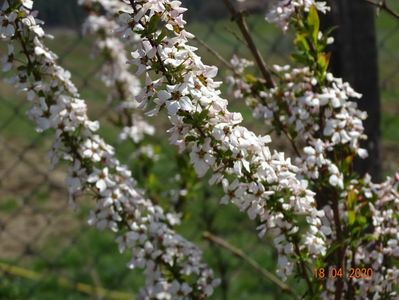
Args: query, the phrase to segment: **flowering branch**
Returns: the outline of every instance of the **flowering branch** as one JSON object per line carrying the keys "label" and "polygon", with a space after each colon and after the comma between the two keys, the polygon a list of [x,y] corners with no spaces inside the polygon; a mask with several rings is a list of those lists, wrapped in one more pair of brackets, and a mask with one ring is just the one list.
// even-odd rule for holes
{"label": "flowering branch", "polygon": [[[138,72],[149,71],[163,76],[155,80],[149,80],[145,90],[150,91],[145,104],[154,103],[155,107],[150,114],[156,114],[161,108],[166,107],[173,126],[170,130],[172,143],[178,146],[181,151],[189,149],[192,162],[200,178],[210,169],[214,172],[210,183],[222,182],[225,193],[221,203],[231,202],[247,213],[251,219],[259,218],[261,234],[270,231],[275,237],[274,241],[279,253],[279,275],[285,277],[293,272],[297,260],[303,265],[305,260],[318,257],[325,251],[322,232],[318,229],[321,225],[320,217],[322,213],[315,208],[313,193],[306,189],[306,184],[296,178],[296,169],[282,153],[274,152],[272,155],[266,144],[270,141],[270,137],[259,137],[247,129],[239,125],[242,119],[241,115],[227,111],[227,101],[220,97],[219,84],[213,81],[218,69],[203,64],[192,47],[187,44],[192,35],[184,29],[185,22],[182,17],[183,9],[178,1],[161,0],[156,2],[148,1],[131,1],[134,14],[123,13],[120,17],[122,28],[138,33],[142,40],[138,50],[132,53],[133,59],[131,63],[138,67]],[[300,219],[306,216],[307,227],[304,239],[299,235]],[[310,286],[310,281],[306,269],[302,267],[303,274]]]}
{"label": "flowering branch", "polygon": [[[165,214],[161,208],[145,198],[128,171],[114,156],[113,149],[94,133],[98,130],[98,123],[89,120],[86,113],[87,109],[85,102],[80,99],[76,88],[70,80],[70,74],[56,64],[56,55],[46,48],[43,42],[45,34],[39,23],[31,13],[33,1],[7,0],[0,11],[0,38],[8,42],[14,41],[21,45],[27,61],[16,68],[18,74],[11,79],[19,90],[26,92],[32,105],[29,115],[36,123],[39,132],[52,128],[57,132],[51,155],[53,163],[63,160],[72,165],[67,182],[71,201],[75,200],[76,196],[84,191],[88,191],[96,201],[96,209],[91,212],[89,223],[101,229],[107,228],[115,232],[120,232],[118,242],[120,250],[131,249],[133,257],[128,266],[145,269],[146,287],[139,292],[139,299],[155,298],[160,294],[167,295],[174,299],[181,297],[193,299],[202,299],[211,294],[217,281],[213,280],[213,274],[201,260],[201,251],[172,230],[170,225],[180,221],[170,214]],[[13,66],[16,62],[14,50],[11,46],[7,61]]]}
{"label": "flowering branch", "polygon": [[[96,52],[103,57],[105,62],[102,67],[100,73],[100,78],[110,90],[109,101],[116,99],[119,103],[116,108],[118,115],[118,125],[122,127],[122,131],[119,136],[120,140],[125,140],[129,138],[135,144],[139,145],[146,135],[153,135],[155,132],[155,128],[146,122],[138,112],[139,108],[139,104],[135,98],[141,93],[141,87],[138,78],[130,73],[129,67],[126,63],[128,60],[125,48],[125,43],[132,45],[135,43],[135,36],[130,36],[128,40],[123,43],[116,35],[116,31],[118,26],[114,20],[114,15],[119,11],[123,9],[128,9],[129,7],[119,2],[95,0],[80,0],[79,4],[85,8],[89,15],[83,25],[83,29],[84,33],[93,35],[97,38],[94,42]],[[149,156],[152,156],[151,152],[148,147],[144,147]],[[107,15],[102,16],[100,11],[108,11]]]}

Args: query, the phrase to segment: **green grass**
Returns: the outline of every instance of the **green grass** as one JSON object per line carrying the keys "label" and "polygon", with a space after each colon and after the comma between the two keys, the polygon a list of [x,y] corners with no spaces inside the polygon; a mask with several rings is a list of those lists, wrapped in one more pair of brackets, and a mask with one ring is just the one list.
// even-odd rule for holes
{"label": "green grass", "polygon": [[[129,260],[129,254],[122,255],[118,254],[113,234],[89,228],[83,223],[87,215],[85,206],[76,217],[82,224],[72,236],[53,236],[40,246],[40,257],[36,255],[15,263],[45,275],[47,279],[37,282],[0,273],[0,299],[32,299],[36,300],[57,299],[90,299],[72,288],[61,287],[57,283],[57,277],[64,276],[72,281],[96,285],[98,280],[104,288],[133,293],[137,292],[144,282],[140,272],[127,270],[126,265]],[[221,269],[226,268],[226,299],[242,300],[287,299],[272,284],[257,274],[244,263],[223,250],[213,248],[200,237],[203,230],[214,230],[255,259],[265,268],[273,273],[275,266],[275,254],[269,240],[258,240],[255,233],[256,225],[234,207],[228,206],[221,208],[218,202],[221,192],[219,187],[210,189],[203,185],[197,188],[187,204],[188,213],[179,229],[182,234],[198,244],[205,251],[205,259],[218,273]],[[50,47],[61,56],[63,65],[72,71],[74,81],[81,89],[82,97],[88,101],[90,115],[94,118],[103,110],[106,97],[106,90],[98,80],[93,80],[93,71],[102,61],[87,59],[90,55],[91,45],[89,40],[81,40],[74,34],[58,31],[55,40],[49,42]],[[15,95],[15,90],[0,82],[0,126],[19,110],[20,116],[12,120],[10,124],[1,130],[0,134],[7,139],[21,139],[27,143],[33,141],[37,136],[33,127],[24,115],[27,108],[25,101]],[[228,60],[235,51],[249,58],[249,53],[237,38],[238,32],[228,19],[215,22],[190,24],[190,29]],[[399,70],[392,76],[395,66],[394,61],[399,63],[399,28],[394,36],[385,41],[381,41],[385,50],[380,53],[381,79],[386,79],[383,94],[383,103],[399,107]],[[269,63],[285,63],[290,46],[289,38],[284,38],[282,43],[272,44],[280,35],[279,31],[264,22],[263,17],[257,16],[250,19],[250,26],[256,34],[256,41]],[[174,185],[169,180],[176,167],[175,157],[176,153],[164,140],[164,132],[167,122],[165,117],[157,117],[154,121],[161,130],[159,136],[154,140],[161,140],[160,162],[151,169],[160,181],[154,183],[155,189],[164,190]],[[399,142],[399,117],[389,109],[385,109],[383,115],[382,130],[384,139],[395,142]],[[132,146],[125,142],[118,150],[118,157],[132,168],[134,175],[139,178],[144,175],[138,173],[139,165],[127,159],[132,151]],[[17,199],[7,197],[3,199],[0,194],[0,211],[10,215],[19,209]],[[118,131],[108,122],[103,122],[100,133],[110,144],[116,144],[116,135]],[[381,40],[395,25],[389,17],[384,16],[378,19]],[[44,190],[34,196],[35,204],[46,202],[51,195]],[[220,62],[202,48],[200,52],[207,63],[220,65]],[[251,113],[242,104],[232,103],[233,109],[243,112],[244,116],[249,117]],[[43,143],[39,149],[44,155],[48,149],[48,143]],[[223,299],[223,292],[219,288],[213,299]],[[249,121],[250,127],[259,130],[258,122]],[[66,245],[71,238],[75,240],[71,245]],[[214,30],[210,32],[206,29],[214,25]],[[64,194],[58,201],[66,201]],[[303,288],[299,288],[298,292],[303,292]]]}

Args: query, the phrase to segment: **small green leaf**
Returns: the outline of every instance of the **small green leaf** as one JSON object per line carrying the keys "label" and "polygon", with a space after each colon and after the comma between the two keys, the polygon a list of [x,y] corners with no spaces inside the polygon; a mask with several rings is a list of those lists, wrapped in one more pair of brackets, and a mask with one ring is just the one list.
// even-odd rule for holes
{"label": "small green leaf", "polygon": [[329,65],[330,57],[330,53],[321,53],[318,57],[318,64],[323,75],[326,73]]}
{"label": "small green leaf", "polygon": [[357,193],[354,191],[349,191],[348,193],[347,200],[347,204],[349,209],[353,209],[355,206],[357,199]]}
{"label": "small green leaf", "polygon": [[154,14],[151,18],[148,24],[146,31],[147,34],[151,34],[154,33],[158,29],[158,25],[161,19],[159,15],[158,14]]}
{"label": "small green leaf", "polygon": [[148,176],[147,183],[147,189],[151,190],[155,190],[157,186],[157,181],[158,183],[157,177],[153,174],[152,173]]}
{"label": "small green leaf", "polygon": [[300,50],[308,52],[310,49],[310,47],[305,35],[306,34],[297,34],[295,38],[295,44],[298,48]]}
{"label": "small green leaf", "polygon": [[353,225],[356,221],[356,215],[354,211],[348,211],[348,219],[349,225]]}
{"label": "small green leaf", "polygon": [[358,216],[357,221],[360,225],[364,225],[367,224],[367,218],[364,216]]}
{"label": "small green leaf", "polygon": [[189,143],[192,142],[196,141],[198,139],[194,136],[188,136],[185,138],[185,142]]}
{"label": "small green leaf", "polygon": [[309,13],[307,19],[307,23],[311,31],[310,33],[312,38],[315,45],[317,45],[318,41],[318,36],[320,28],[320,21],[316,7],[314,5],[310,7]]}
{"label": "small green leaf", "polygon": [[253,84],[257,83],[258,80],[254,75],[250,74],[245,74],[245,81],[248,83]]}
{"label": "small green leaf", "polygon": [[165,37],[167,37],[168,33],[168,32],[169,31],[164,28],[161,32],[161,33],[157,38],[155,42],[157,43],[155,44],[160,44]]}

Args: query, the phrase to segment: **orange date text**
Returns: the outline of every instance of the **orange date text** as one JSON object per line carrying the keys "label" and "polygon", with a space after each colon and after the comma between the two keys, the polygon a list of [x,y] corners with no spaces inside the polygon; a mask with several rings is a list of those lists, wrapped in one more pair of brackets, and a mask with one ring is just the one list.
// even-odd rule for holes
{"label": "orange date text", "polygon": [[313,268],[312,271],[314,278],[322,280],[325,279],[369,279],[373,277],[373,268],[349,268],[349,270],[345,270],[341,267],[332,267],[326,268],[320,267],[322,268]]}

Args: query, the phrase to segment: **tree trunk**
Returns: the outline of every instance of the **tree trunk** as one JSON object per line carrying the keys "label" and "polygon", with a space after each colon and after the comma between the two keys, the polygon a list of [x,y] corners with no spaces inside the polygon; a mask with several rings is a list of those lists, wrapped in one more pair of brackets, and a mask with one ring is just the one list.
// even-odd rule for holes
{"label": "tree trunk", "polygon": [[381,180],[381,169],[379,145],[380,131],[380,100],[378,66],[378,54],[375,23],[375,11],[373,7],[362,0],[330,0],[329,3],[332,8],[332,14],[326,17],[324,26],[330,27],[337,26],[337,28],[334,32],[335,43],[332,50],[331,70],[335,76],[341,77],[346,81],[348,81],[357,92],[363,94],[363,98],[358,101],[359,108],[368,113],[368,118],[365,122],[365,132],[368,136],[368,140],[361,145],[369,151],[369,157],[364,160],[359,159],[355,161],[355,170],[361,175],[368,173],[372,175],[375,182]]}

